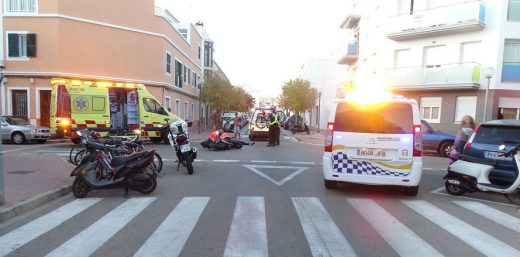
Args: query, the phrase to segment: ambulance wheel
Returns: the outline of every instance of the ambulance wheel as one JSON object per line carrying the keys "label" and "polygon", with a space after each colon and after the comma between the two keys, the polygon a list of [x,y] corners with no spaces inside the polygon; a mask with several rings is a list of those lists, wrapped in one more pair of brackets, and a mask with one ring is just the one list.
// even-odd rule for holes
{"label": "ambulance wheel", "polygon": [[150,137],[149,139],[154,143],[160,143],[162,140],[162,138],[160,137]]}
{"label": "ambulance wheel", "polygon": [[419,188],[418,186],[413,186],[411,187],[404,187],[404,191],[405,195],[412,196],[416,196],[418,194]]}
{"label": "ambulance wheel", "polygon": [[337,181],[325,180],[324,179],[324,184],[325,188],[329,189],[333,190],[331,189],[336,189],[337,185]]}

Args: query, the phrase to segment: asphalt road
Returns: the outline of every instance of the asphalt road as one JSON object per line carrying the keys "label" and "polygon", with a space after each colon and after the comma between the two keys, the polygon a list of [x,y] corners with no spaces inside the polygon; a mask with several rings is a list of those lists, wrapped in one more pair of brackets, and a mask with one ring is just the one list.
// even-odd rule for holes
{"label": "asphalt road", "polygon": [[[171,149],[166,145],[146,145],[151,149],[155,147],[165,160],[165,166],[157,189],[153,194],[145,196],[137,192],[131,192],[131,199],[123,198],[123,190],[91,191],[86,199],[76,200],[68,196],[20,217],[0,225],[0,256],[253,256],[516,256],[520,256],[520,215],[517,204],[509,204],[503,196],[491,194],[474,194],[458,197],[445,195],[442,178],[447,161],[441,157],[429,156],[424,158],[425,168],[419,194],[415,197],[404,196],[400,188],[384,187],[372,187],[344,184],[332,191],[324,188],[321,172],[321,159],[322,147],[297,143],[285,137],[280,147],[268,148],[264,142],[239,150],[217,152],[199,149],[199,160],[194,164],[196,174],[189,176],[184,168],[177,169]],[[66,158],[68,145],[60,144],[26,150],[41,154],[54,154]],[[4,150],[15,149],[20,146],[4,146]]]}

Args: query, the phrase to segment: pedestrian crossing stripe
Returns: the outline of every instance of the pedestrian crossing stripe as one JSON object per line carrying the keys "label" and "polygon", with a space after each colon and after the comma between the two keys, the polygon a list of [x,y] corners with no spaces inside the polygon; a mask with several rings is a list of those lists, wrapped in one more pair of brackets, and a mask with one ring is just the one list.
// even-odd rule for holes
{"label": "pedestrian crossing stripe", "polygon": [[[367,249],[357,249],[352,242],[358,240],[358,235],[344,233],[317,197],[292,197],[291,199],[296,216],[312,256],[356,256],[361,253],[367,254]],[[166,217],[143,243],[135,249],[134,257],[147,256],[179,256],[202,215],[206,210],[211,197],[184,197],[169,213]],[[132,221],[155,201],[155,197],[136,197],[125,201],[64,242],[58,242],[57,248],[51,250],[46,256],[90,256],[103,245],[109,244],[112,238]],[[431,240],[426,241],[413,230],[417,228],[407,226],[371,198],[345,198],[343,209],[352,207],[381,237],[399,256],[432,256],[453,255],[453,253],[439,252]],[[231,222],[224,248],[223,256],[269,256],[266,205],[264,197],[252,196],[250,197],[238,197],[232,213]],[[418,217],[438,227],[486,256],[520,256],[519,245],[510,245],[470,224],[464,219],[460,219],[437,206],[423,200],[401,200],[405,207],[405,211],[418,213]],[[8,255],[51,231],[59,231],[62,224],[96,205],[103,198],[88,198],[74,200],[60,207],[0,236],[0,257]],[[474,213],[491,221],[493,225],[510,229],[511,233],[520,234],[520,219],[489,206],[475,201],[465,201],[453,200],[453,207]],[[45,255],[45,253],[31,253],[35,255]],[[443,242],[432,241],[439,245]]]}

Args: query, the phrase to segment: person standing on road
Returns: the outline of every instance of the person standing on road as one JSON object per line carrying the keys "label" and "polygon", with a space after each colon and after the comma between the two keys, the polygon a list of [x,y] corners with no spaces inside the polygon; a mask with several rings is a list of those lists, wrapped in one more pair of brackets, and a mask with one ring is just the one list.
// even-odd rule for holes
{"label": "person standing on road", "polygon": [[240,131],[240,123],[241,125],[239,114],[240,113],[236,112],[235,115],[233,122],[234,130],[235,139],[239,139],[241,138]]}
{"label": "person standing on road", "polygon": [[275,128],[275,145],[280,145],[280,136],[281,132],[280,123],[278,117],[279,116],[275,114],[274,117],[275,115],[275,120],[277,124],[277,126]]}
{"label": "person standing on road", "polygon": [[213,125],[213,131],[219,130],[220,128],[220,123],[219,125],[220,119],[220,115],[219,111],[215,110],[215,112],[214,112],[212,117]]}
{"label": "person standing on road", "polygon": [[453,161],[458,159],[458,155],[462,152],[467,141],[473,132],[475,128],[475,123],[473,117],[469,115],[465,115],[462,119],[461,126],[458,132],[457,132],[455,140],[452,147],[452,150],[449,156],[452,162]]}
{"label": "person standing on road", "polygon": [[276,142],[276,131],[279,127],[277,118],[276,117],[272,112],[269,116],[268,124],[269,130],[269,142],[267,146],[270,147],[274,147]]}

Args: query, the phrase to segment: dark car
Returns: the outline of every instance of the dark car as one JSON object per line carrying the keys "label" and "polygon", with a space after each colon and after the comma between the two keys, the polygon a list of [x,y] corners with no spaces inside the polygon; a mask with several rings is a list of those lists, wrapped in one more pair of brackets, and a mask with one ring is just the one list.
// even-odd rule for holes
{"label": "dark car", "polygon": [[500,154],[499,146],[505,144],[507,149],[510,149],[520,142],[520,120],[495,120],[484,123],[477,127],[465,146],[463,154],[459,157],[467,161],[486,164],[494,166],[494,170],[490,173],[489,178],[492,183],[505,186],[509,185],[513,182],[515,171],[512,157],[506,158]]}
{"label": "dark car", "polygon": [[455,140],[455,135],[447,133],[442,132],[434,129],[427,121],[421,120],[422,125],[422,129],[423,149],[425,150],[429,150],[438,152],[442,157],[447,157],[451,151],[453,144]]}

